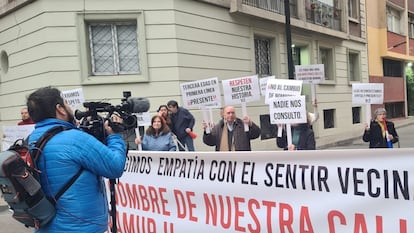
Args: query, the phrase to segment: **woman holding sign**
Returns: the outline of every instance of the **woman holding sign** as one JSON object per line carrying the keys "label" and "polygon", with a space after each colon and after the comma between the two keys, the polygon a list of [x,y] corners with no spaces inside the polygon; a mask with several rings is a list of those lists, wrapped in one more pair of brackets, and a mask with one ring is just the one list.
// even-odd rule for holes
{"label": "woman holding sign", "polygon": [[284,130],[281,136],[282,137],[276,137],[276,143],[279,148],[283,148],[285,150],[315,150],[316,148],[316,143],[313,130],[311,129],[309,112],[307,118],[308,123],[296,124],[292,124],[291,130],[292,138],[292,144],[288,145],[287,134],[286,130]]}
{"label": "woman holding sign", "polygon": [[143,137],[142,142],[140,138],[136,138],[135,141],[136,144],[141,144],[143,150],[152,151],[176,151],[176,145],[173,139],[172,133],[164,120],[158,115],[154,115],[151,120],[151,126],[148,127]]}
{"label": "woman holding sign", "polygon": [[362,138],[364,142],[369,142],[369,148],[391,148],[394,146],[391,144],[398,142],[398,135],[394,127],[394,123],[386,120],[386,110],[383,108],[377,108],[374,113],[374,120],[371,121],[369,127],[365,123],[365,130]]}

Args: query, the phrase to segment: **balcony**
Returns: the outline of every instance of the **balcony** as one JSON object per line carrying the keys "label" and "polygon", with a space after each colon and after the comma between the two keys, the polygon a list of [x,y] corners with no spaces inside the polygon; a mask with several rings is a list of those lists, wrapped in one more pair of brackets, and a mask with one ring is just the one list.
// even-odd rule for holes
{"label": "balcony", "polygon": [[311,1],[311,3],[310,4],[306,4],[306,21],[311,23],[332,29],[340,31],[341,29],[341,17],[342,13],[341,9],[335,7],[324,3],[319,1]]}
{"label": "balcony", "polygon": [[[342,10],[334,5],[330,5],[320,1],[316,0],[303,0],[306,16],[306,21],[313,24],[332,29],[339,31],[341,31],[341,22]],[[285,14],[284,0],[242,0],[242,4],[253,7],[283,15]],[[290,11],[291,17],[298,18],[298,11],[303,11],[303,9],[298,9],[298,0],[289,0],[290,6]]]}
{"label": "balcony", "polygon": [[[284,15],[285,11],[284,0],[242,0],[242,4],[243,4],[261,9],[280,14]],[[298,13],[297,5],[297,1],[295,0],[290,0],[290,13],[291,17],[293,17],[297,18]]]}

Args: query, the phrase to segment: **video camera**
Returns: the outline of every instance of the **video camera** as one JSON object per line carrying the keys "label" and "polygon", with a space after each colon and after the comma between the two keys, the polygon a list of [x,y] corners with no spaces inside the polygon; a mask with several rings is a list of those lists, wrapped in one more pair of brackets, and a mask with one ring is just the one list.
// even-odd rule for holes
{"label": "video camera", "polygon": [[[148,99],[144,98],[131,97],[131,92],[127,91],[123,91],[123,98],[120,105],[115,106],[105,102],[84,102],[83,105],[87,110],[83,112],[79,110],[75,110],[75,118],[80,121],[79,127],[84,131],[92,135],[103,143],[107,135],[103,124],[108,120],[110,126],[114,132],[119,133],[137,127],[137,121],[136,116],[132,113],[140,113],[149,111],[150,105]],[[112,122],[111,117],[114,113],[123,119],[123,123]],[[106,113],[106,117],[101,116],[99,113]]]}

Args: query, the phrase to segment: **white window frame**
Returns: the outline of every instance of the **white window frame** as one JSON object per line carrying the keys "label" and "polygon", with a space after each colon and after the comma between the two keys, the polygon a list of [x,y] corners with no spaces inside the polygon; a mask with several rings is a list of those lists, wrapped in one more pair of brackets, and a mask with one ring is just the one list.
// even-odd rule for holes
{"label": "white window frame", "polygon": [[360,1],[358,0],[348,0],[348,17],[359,22],[360,8]]}
{"label": "white window frame", "polygon": [[[92,23],[88,24],[90,50],[92,67],[91,73],[96,76],[97,75],[109,75],[132,74],[140,74],[140,66],[138,45],[138,41],[135,42],[137,47],[135,52],[136,52],[138,57],[136,60],[138,66],[137,70],[132,71],[128,71],[122,70],[121,65],[121,60],[124,58],[120,56],[119,45],[119,39],[117,33],[119,27],[124,26],[130,26],[134,27],[136,35],[136,24],[132,21],[125,21],[121,22],[99,23]],[[114,71],[110,72],[97,71],[97,66],[94,52],[92,48],[99,45],[93,43],[94,38],[92,38],[92,33],[93,27],[106,27],[110,29],[111,33],[111,39],[110,50],[112,50],[112,56],[111,56]]]}
{"label": "white window frame", "polygon": [[[335,84],[336,80],[335,65],[336,60],[335,59],[335,51],[333,47],[325,45],[319,45],[318,48],[318,56],[317,61],[319,62],[316,64],[324,64],[325,75],[325,79],[323,83],[321,84]],[[321,50],[330,50],[331,57],[328,62],[330,63],[326,64],[322,61],[322,57]]]}
{"label": "white window frame", "polygon": [[[78,26],[80,38],[81,69],[82,77],[82,85],[95,84],[106,84],[125,83],[148,82],[149,80],[148,63],[146,41],[144,16],[142,11],[136,11],[138,12],[119,13],[115,14],[111,13],[93,14],[94,13],[86,14],[78,14]],[[100,73],[93,74],[92,69],[92,57],[90,49],[89,30],[89,25],[93,23],[105,23],[130,22],[132,21],[136,22],[137,30],[138,52],[140,66],[139,69],[140,73],[124,73],[120,72],[119,74],[98,74]]]}
{"label": "white window frame", "polygon": [[389,6],[386,7],[387,25],[387,30],[394,33],[401,34],[402,30],[401,29],[401,19],[402,21],[401,13],[402,12],[397,9]]}
{"label": "white window frame", "polygon": [[414,39],[414,14],[409,14],[408,17],[408,33],[409,31],[408,35],[410,39],[411,38]]}
{"label": "white window frame", "polygon": [[[349,83],[361,82],[362,78],[361,71],[361,56],[360,52],[352,50],[348,50],[347,56],[348,70],[348,77]],[[350,60],[352,59],[350,58],[355,55],[355,61]],[[352,79],[353,76],[355,76],[355,79]]]}

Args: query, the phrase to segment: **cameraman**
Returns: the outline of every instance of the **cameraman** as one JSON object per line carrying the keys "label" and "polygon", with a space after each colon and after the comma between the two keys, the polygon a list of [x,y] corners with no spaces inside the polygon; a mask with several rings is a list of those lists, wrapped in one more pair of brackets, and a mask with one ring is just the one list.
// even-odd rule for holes
{"label": "cameraman", "polygon": [[[74,123],[74,116],[70,107],[62,97],[59,89],[48,87],[43,87],[28,95],[27,102],[29,113],[35,123],[35,129],[29,138],[29,145],[33,147],[34,143],[48,130],[56,126],[63,126],[70,129],[59,133],[50,139],[44,148],[37,163],[41,172],[41,183],[43,191],[50,197],[54,197],[57,193],[78,171],[82,171],[77,179],[56,202],[56,215],[50,223],[35,232],[105,232],[108,228],[108,205],[103,177],[111,178],[117,178],[122,175],[126,160],[126,147],[121,135],[115,134],[106,121],[104,127],[108,135],[106,139],[105,145],[91,135],[77,129]],[[111,119],[116,122],[121,122],[120,118],[115,116]]]}

